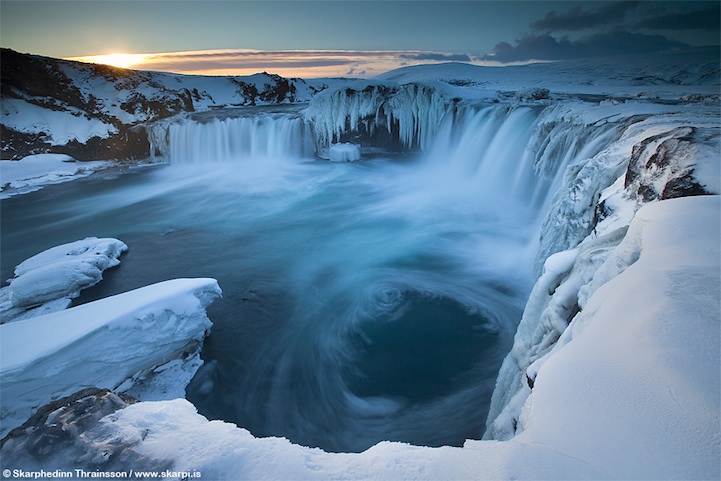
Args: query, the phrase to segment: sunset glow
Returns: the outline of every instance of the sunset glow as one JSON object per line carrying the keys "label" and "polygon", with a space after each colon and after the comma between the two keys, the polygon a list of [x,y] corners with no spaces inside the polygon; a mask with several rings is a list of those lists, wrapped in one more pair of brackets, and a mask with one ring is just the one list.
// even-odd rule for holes
{"label": "sunset glow", "polygon": [[121,68],[127,68],[137,66],[143,63],[143,60],[148,56],[145,54],[136,54],[115,53],[111,54],[94,55],[79,57],[71,57],[67,60],[73,60],[82,62],[108,65]]}

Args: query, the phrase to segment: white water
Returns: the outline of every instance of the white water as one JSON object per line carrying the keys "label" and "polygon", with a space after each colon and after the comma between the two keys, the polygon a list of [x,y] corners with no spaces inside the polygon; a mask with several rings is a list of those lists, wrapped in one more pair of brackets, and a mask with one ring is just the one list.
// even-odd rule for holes
{"label": "white water", "polygon": [[[498,368],[509,347],[531,284],[538,226],[563,166],[578,159],[571,155],[551,167],[539,162],[543,152],[535,150],[541,109],[492,107],[447,114],[434,140],[422,155],[345,164],[318,161],[306,155],[303,126],[297,117],[285,115],[206,119],[168,126],[169,164],[103,181],[78,181],[73,188],[58,186],[5,205],[2,220],[4,269],[17,259],[63,241],[96,234],[124,240],[130,248],[120,267],[80,300],[84,301],[173,277],[217,277],[225,295],[208,310],[215,325],[202,353],[206,363],[189,387],[187,396],[206,416],[230,420],[260,436],[285,436],[298,443],[342,451],[360,451],[384,439],[430,445],[459,444],[481,436]],[[46,199],[41,208],[32,198]]]}
{"label": "white water", "polygon": [[174,164],[221,163],[240,159],[289,158],[299,158],[311,154],[312,145],[307,125],[297,112],[265,112],[242,108],[225,110],[217,113],[208,112],[196,114],[182,121],[161,124],[151,128],[150,136],[154,151]]}

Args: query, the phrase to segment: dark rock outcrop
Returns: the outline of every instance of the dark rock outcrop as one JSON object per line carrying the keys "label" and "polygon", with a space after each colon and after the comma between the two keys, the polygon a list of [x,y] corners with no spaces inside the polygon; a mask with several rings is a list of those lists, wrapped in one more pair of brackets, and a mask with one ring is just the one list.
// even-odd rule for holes
{"label": "dark rock outcrop", "polygon": [[104,441],[100,435],[102,428],[98,422],[103,418],[138,401],[124,394],[116,394],[108,390],[92,387],[63,398],[51,402],[42,407],[21,426],[12,430],[0,443],[0,451],[4,468],[22,469],[28,471],[42,469],[72,471],[79,469],[93,472],[97,470],[106,472],[127,470],[128,466],[139,469],[160,471],[169,468],[169,463],[150,459],[140,455],[132,450],[132,445],[126,442]]}
{"label": "dark rock outcrop", "polygon": [[715,137],[712,133],[693,127],[680,127],[668,132],[650,137],[634,146],[625,177],[624,186],[629,194],[640,202],[647,202],[689,196],[710,194],[693,175],[697,161],[695,154],[697,144],[706,142]]}

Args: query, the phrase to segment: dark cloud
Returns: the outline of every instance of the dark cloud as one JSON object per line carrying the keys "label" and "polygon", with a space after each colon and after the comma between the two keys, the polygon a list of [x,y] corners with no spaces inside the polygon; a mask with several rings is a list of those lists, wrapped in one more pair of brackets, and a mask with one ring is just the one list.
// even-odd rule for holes
{"label": "dark cloud", "polygon": [[623,21],[627,14],[641,3],[637,1],[619,1],[591,11],[586,11],[577,6],[572,9],[567,13],[559,14],[555,11],[551,11],[541,20],[531,23],[530,28],[535,31],[542,31],[546,32],[559,31],[577,31],[592,28],[616,25]]}
{"label": "dark cloud", "polygon": [[534,60],[562,60],[616,55],[623,54],[650,54],[688,47],[685,43],[672,40],[660,35],[649,35],[616,29],[609,32],[596,34],[572,41],[567,37],[558,39],[548,34],[535,35],[531,34],[525,36],[514,46],[506,42],[498,43],[494,49],[494,54],[484,56],[484,60],[495,60],[503,63]]}
{"label": "dark cloud", "polygon": [[717,3],[708,8],[691,12],[684,13],[666,14],[645,19],[634,24],[633,27],[637,29],[683,30],[694,30],[717,31],[721,31],[721,3]]}
{"label": "dark cloud", "polygon": [[410,60],[425,61],[453,61],[470,62],[471,58],[465,54],[455,54],[433,53],[421,53],[417,54],[403,54],[399,55],[399,58]]}
{"label": "dark cloud", "polygon": [[358,67],[352,67],[346,72],[346,76],[361,76],[366,75],[366,70],[361,70],[359,71],[355,69]]}

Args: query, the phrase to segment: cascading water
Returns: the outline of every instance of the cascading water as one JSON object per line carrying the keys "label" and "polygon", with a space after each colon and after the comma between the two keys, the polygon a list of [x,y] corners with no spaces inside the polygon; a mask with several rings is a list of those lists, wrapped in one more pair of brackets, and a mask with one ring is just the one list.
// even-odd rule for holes
{"label": "cascading water", "polygon": [[[41,238],[81,238],[87,235],[118,237],[131,247],[121,266],[80,298],[82,302],[172,277],[207,276],[218,278],[225,295],[208,310],[214,326],[202,352],[205,362],[186,393],[203,415],[234,422],[259,436],[284,436],[299,443],[337,451],[361,451],[382,440],[398,440],[424,445],[460,445],[468,438],[480,438],[498,369],[509,348],[531,284],[535,242],[543,211],[564,168],[603,144],[602,135],[614,129],[600,130],[561,161],[546,155],[538,132],[545,119],[542,107],[494,107],[450,109],[432,129],[435,135],[420,155],[338,164],[316,161],[306,146],[315,144],[297,112],[254,113],[243,116],[214,112],[156,129],[154,146],[170,163],[94,185],[92,179],[75,184],[86,187],[81,196],[59,187],[33,195],[56,195],[52,210],[34,211],[32,201],[15,207],[16,220],[3,216],[3,248],[20,256]],[[44,227],[29,232],[16,227],[30,217]]]}
{"label": "cascading water", "polygon": [[297,112],[277,112],[265,113],[261,110],[251,110],[246,108],[226,111],[217,116],[200,113],[180,122],[162,123],[152,128],[150,138],[154,145],[153,151],[171,160],[173,164],[219,163],[251,158],[285,157],[296,158],[312,154],[312,147],[306,122]]}

